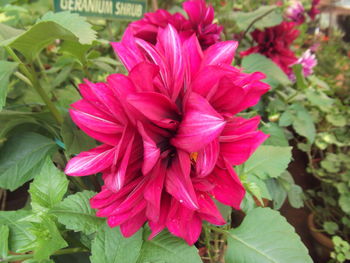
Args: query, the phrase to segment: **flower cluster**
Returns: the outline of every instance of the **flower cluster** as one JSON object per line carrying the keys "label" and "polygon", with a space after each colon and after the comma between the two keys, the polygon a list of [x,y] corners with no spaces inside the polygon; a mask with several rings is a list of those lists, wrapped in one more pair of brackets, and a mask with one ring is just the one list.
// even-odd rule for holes
{"label": "flower cluster", "polygon": [[[133,235],[143,224],[148,223],[152,231],[151,239],[166,227],[173,234],[186,240],[190,245],[196,242],[200,234],[203,220],[216,225],[223,225],[225,222],[214,202],[214,198],[224,204],[239,210],[245,191],[232,166],[242,164],[268,136],[257,130],[260,120],[258,116],[248,119],[237,116],[238,113],[256,104],[264,93],[268,91],[269,86],[261,81],[265,76],[261,73],[246,74],[231,65],[237,45],[235,41],[219,42],[203,50],[200,37],[195,33],[183,39],[183,31],[177,29],[172,23],[157,28],[156,42],[137,37],[133,23],[126,31],[121,42],[111,44],[129,72],[128,76],[120,74],[111,74],[104,83],[92,83],[87,80],[79,87],[83,98],[73,104],[70,113],[73,120],[84,132],[103,144],[89,151],[81,153],[69,161],[65,171],[68,175],[79,176],[101,173],[104,183],[102,191],[91,199],[91,206],[97,210],[97,216],[106,218],[110,227],[120,226],[122,234],[126,237]],[[199,13],[193,12],[190,17],[194,21]],[[185,3],[188,8],[198,0]]]}
{"label": "flower cluster", "polygon": [[305,11],[304,7],[300,1],[295,1],[291,3],[291,5],[287,8],[286,13],[286,17],[290,20],[298,24],[300,24],[304,23],[305,19],[305,14],[304,16]]}
{"label": "flower cluster", "polygon": [[271,59],[288,75],[290,74],[292,70],[290,66],[295,63],[298,59],[294,53],[291,49],[291,45],[298,36],[299,32],[295,27],[295,22],[289,22],[285,21],[280,24],[276,26],[270,27],[262,31],[262,30],[257,29],[251,34],[257,45],[243,52],[241,52],[241,56],[246,56],[253,53],[260,53]]}

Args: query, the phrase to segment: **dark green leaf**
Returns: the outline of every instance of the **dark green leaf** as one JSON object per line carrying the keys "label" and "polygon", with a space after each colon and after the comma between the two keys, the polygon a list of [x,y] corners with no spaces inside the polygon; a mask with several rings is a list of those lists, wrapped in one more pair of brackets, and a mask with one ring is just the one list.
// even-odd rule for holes
{"label": "dark green leaf", "polygon": [[59,203],[62,199],[67,190],[68,186],[68,180],[63,172],[62,172],[56,168],[49,157],[45,157],[44,163],[40,172],[34,179],[33,183],[31,183],[29,193],[30,191],[33,210],[35,210],[38,206],[41,207],[50,209]]}
{"label": "dark green leaf", "polygon": [[309,263],[313,262],[309,255],[307,250],[294,230],[292,226],[287,223],[286,219],[277,212],[268,208],[255,208],[248,213],[243,222],[238,228],[229,230],[227,235],[228,239],[228,246],[226,256],[226,263],[241,263],[245,262],[254,263],[294,263],[298,262]]}
{"label": "dark green leaf", "polygon": [[31,179],[37,174],[39,170],[37,170],[41,165],[45,157],[56,148],[54,141],[35,133],[24,133],[11,137],[0,150],[0,187],[13,191]]}
{"label": "dark green leaf", "polygon": [[91,191],[83,191],[67,197],[59,204],[49,211],[54,214],[58,219],[58,221],[66,226],[66,228],[76,231],[81,231],[86,234],[90,234],[96,231],[101,225],[104,221],[103,219],[96,217],[95,212],[90,205],[89,200],[95,193]]}
{"label": "dark green leaf", "polygon": [[18,63],[5,61],[0,61],[0,111],[1,111],[6,102],[7,90],[8,92],[9,79],[14,70],[17,68]]}

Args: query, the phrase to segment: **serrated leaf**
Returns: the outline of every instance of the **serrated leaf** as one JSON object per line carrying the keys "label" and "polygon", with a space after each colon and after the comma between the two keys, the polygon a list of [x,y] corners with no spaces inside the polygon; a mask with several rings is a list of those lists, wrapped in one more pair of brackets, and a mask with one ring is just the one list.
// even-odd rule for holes
{"label": "serrated leaf", "polygon": [[269,208],[255,208],[249,212],[239,227],[228,231],[228,246],[226,254],[226,263],[241,263],[245,262],[254,263],[294,263],[298,262],[309,263],[313,262],[309,255],[307,250],[300,238],[295,232],[292,226],[287,223],[286,219],[277,212]]}
{"label": "serrated leaf", "polygon": [[6,102],[6,98],[8,89],[9,81],[11,75],[18,65],[18,63],[5,61],[0,61],[0,112],[2,109],[4,105],[5,107]]}
{"label": "serrated leaf", "polygon": [[309,112],[305,109],[305,107],[299,104],[294,104],[290,106],[289,110],[293,116],[293,122],[292,124],[295,131],[300,135],[305,137],[310,141],[308,142],[313,143],[315,139],[316,133],[316,131],[313,118],[312,117]]}
{"label": "serrated leaf", "polygon": [[3,259],[7,257],[9,250],[9,246],[8,242],[9,238],[9,227],[6,225],[0,225],[0,260],[1,258]]}
{"label": "serrated leaf", "polygon": [[72,121],[69,115],[67,115],[64,120],[64,122],[61,129],[61,133],[68,155],[72,155],[77,154],[83,151],[86,151],[96,146],[96,144],[94,140],[79,129],[77,127]]}
{"label": "serrated leaf", "polygon": [[126,262],[131,263],[136,263],[137,258],[138,256],[143,242],[142,237],[142,229],[129,238],[125,238],[122,236],[118,227],[112,229],[105,223],[99,230],[95,238],[92,243],[91,255],[90,259],[92,263],[122,263]]}
{"label": "serrated leaf", "polygon": [[266,75],[266,79],[262,80],[267,83],[272,87],[275,88],[279,85],[287,86],[291,83],[286,74],[281,70],[279,66],[270,59],[260,54],[252,54],[247,56],[243,57],[242,62],[242,67],[246,73],[250,73],[258,71],[262,72]]}
{"label": "serrated leaf", "polygon": [[82,17],[77,14],[73,14],[67,11],[68,12],[61,12],[57,13],[49,12],[42,17],[35,25],[23,33],[17,36],[1,42],[0,46],[9,46],[19,51],[30,61],[34,59],[42,49],[51,43],[56,39],[62,39],[72,41],[78,41],[82,44],[89,44],[96,39],[95,32],[91,29],[91,25],[86,20],[86,18]]}
{"label": "serrated leaf", "polygon": [[89,200],[95,193],[91,191],[83,191],[69,196],[51,210],[50,213],[54,214],[57,217],[58,221],[66,226],[66,228],[76,231],[81,231],[88,235],[95,232],[101,225],[104,221],[103,219],[96,217],[95,212],[90,206]]}
{"label": "serrated leaf", "polygon": [[68,180],[63,172],[62,172],[56,168],[49,157],[45,157],[44,163],[40,172],[34,179],[33,183],[31,183],[29,191],[31,195],[31,202],[34,211],[37,206],[42,207],[49,209],[53,207],[59,203],[62,199],[66,192],[68,187]]}
{"label": "serrated leaf", "polygon": [[139,257],[136,263],[162,262],[163,263],[201,263],[202,261],[199,256],[197,250],[194,246],[190,246],[183,240],[170,234],[168,231],[163,231],[151,240],[147,240],[151,230],[145,227],[144,232],[144,242],[141,249]]}
{"label": "serrated leaf", "polygon": [[280,127],[275,123],[269,123],[265,125],[260,129],[266,134],[269,134],[270,136],[264,143],[264,145],[281,146],[289,146],[288,141],[284,133],[284,129]]}
{"label": "serrated leaf", "polygon": [[276,178],[281,175],[281,173],[285,171],[292,157],[291,152],[292,147],[281,147],[279,146],[261,145],[255,152],[243,165],[244,173],[247,175],[252,174],[263,179],[270,178],[268,177]]}
{"label": "serrated leaf", "polygon": [[29,222],[19,221],[30,214],[30,211],[20,210],[17,211],[0,211],[0,224],[8,226],[10,230],[9,235],[9,249],[13,252],[17,252],[21,248],[27,246],[35,240],[34,235],[30,231],[31,224]]}
{"label": "serrated leaf", "polygon": [[13,136],[8,140],[0,150],[0,187],[13,191],[34,177],[38,172],[37,168],[41,166],[42,162],[47,155],[55,149],[55,142],[39,134],[28,132]]}

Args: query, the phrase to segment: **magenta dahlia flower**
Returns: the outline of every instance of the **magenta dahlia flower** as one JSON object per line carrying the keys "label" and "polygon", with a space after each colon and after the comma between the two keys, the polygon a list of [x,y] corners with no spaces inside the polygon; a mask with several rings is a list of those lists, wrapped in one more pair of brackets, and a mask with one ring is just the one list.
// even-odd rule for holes
{"label": "magenta dahlia flower", "polygon": [[300,1],[293,1],[286,11],[286,17],[290,20],[296,23],[296,24],[300,24],[304,23],[305,19],[305,14],[304,16],[305,11],[304,7]]}
{"label": "magenta dahlia flower", "polygon": [[223,28],[214,23],[213,24],[214,16],[214,10],[212,6],[207,6],[205,0],[190,0],[183,3],[183,7],[188,16],[188,19],[184,17],[181,13],[170,14],[167,10],[160,9],[152,13],[147,13],[143,19],[134,22],[130,24],[130,28],[135,36],[153,44],[157,43],[157,37],[158,29],[164,28],[169,24],[176,28],[180,35],[180,39],[186,39],[190,37],[195,33],[202,48],[205,49],[221,40],[219,39]]}
{"label": "magenta dahlia flower", "polygon": [[151,238],[166,228],[173,234],[186,240],[190,245],[195,243],[200,234],[203,220],[219,226],[226,223],[215,204],[213,198],[238,210],[245,194],[245,190],[232,166],[242,164],[268,136],[257,130],[259,117],[248,119],[236,116],[236,114],[256,104],[261,96],[269,89],[268,85],[260,81],[265,76],[261,73],[246,74],[231,65],[237,45],[234,41],[219,42],[203,52],[195,35],[182,42],[177,31],[171,24],[163,29],[159,29],[156,47],[142,39],[135,38],[129,28],[120,43],[111,43],[119,57],[129,71],[129,75],[113,74],[107,78],[107,82],[94,84],[86,80],[80,87],[83,99],[73,104],[70,111],[73,121],[86,133],[102,143],[97,148],[81,153],[69,161],[65,171],[68,175],[81,176],[102,172],[105,185],[101,192],[91,199],[91,207],[98,209],[97,216],[106,218],[111,227],[119,226],[123,235],[127,237],[132,235],[147,221],[152,231]]}
{"label": "magenta dahlia flower", "polygon": [[296,62],[297,58],[294,53],[290,48],[290,47],[293,42],[299,35],[299,31],[295,27],[295,22],[287,22],[285,21],[280,24],[276,26],[267,28],[263,31],[257,29],[251,33],[252,37],[257,43],[257,45],[247,50],[240,53],[241,56],[245,56],[249,55],[253,53],[258,53],[262,54],[271,59],[288,75],[292,72],[290,66]]}

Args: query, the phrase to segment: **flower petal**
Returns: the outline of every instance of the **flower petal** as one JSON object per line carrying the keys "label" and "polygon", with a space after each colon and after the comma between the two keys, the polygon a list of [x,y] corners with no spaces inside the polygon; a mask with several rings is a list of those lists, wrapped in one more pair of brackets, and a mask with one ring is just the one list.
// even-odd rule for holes
{"label": "flower petal", "polygon": [[198,151],[202,149],[208,144],[218,137],[224,128],[226,122],[210,105],[204,98],[194,92],[190,94],[185,107],[185,113],[182,122],[181,122],[177,133],[175,137],[170,140],[171,144],[188,152],[194,152]]}
{"label": "flower petal", "polygon": [[120,225],[120,230],[124,237],[129,237],[136,233],[143,225],[146,222],[147,218],[144,212],[140,212],[139,214],[130,219],[124,223]]}
{"label": "flower petal", "polygon": [[214,139],[214,140],[204,147],[204,149],[199,152],[198,151],[198,156],[196,162],[196,172],[198,177],[204,177],[210,174],[214,168],[216,164],[219,154],[219,144],[218,139]]}
{"label": "flower petal", "polygon": [[205,220],[211,223],[212,224],[219,225],[223,225],[226,223],[220,212],[214,202],[208,194],[204,193],[200,193],[197,197],[198,199],[199,207],[199,211],[201,219]]}
{"label": "flower petal", "polygon": [[131,79],[135,86],[137,90],[137,91],[142,92],[142,91],[147,92],[154,92],[155,88],[153,82],[154,79],[159,72],[159,67],[156,65],[146,62],[142,62],[133,67],[129,74],[129,78]]}
{"label": "flower petal", "polygon": [[202,64],[205,65],[217,65],[226,64],[230,65],[232,63],[236,49],[237,49],[238,43],[237,41],[221,41],[211,46],[207,49],[205,50],[203,59]]}
{"label": "flower petal", "polygon": [[115,148],[108,145],[102,145],[93,149],[79,154],[75,157],[70,160],[67,165],[64,172],[68,175],[77,176],[81,176],[94,174],[102,171],[111,165],[113,161],[114,154]]}

